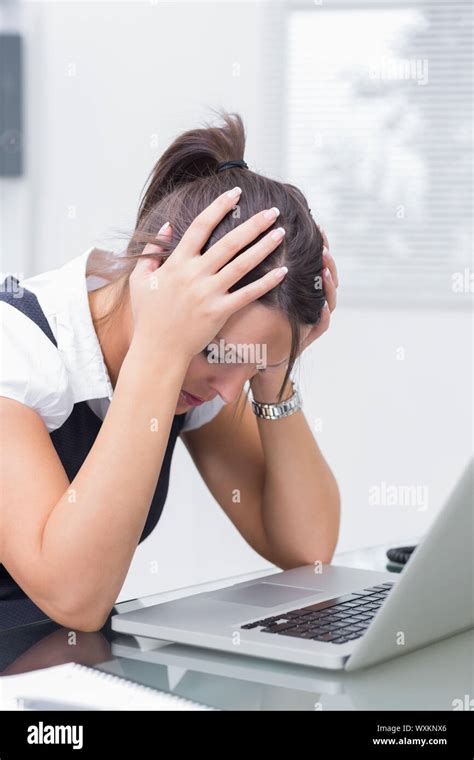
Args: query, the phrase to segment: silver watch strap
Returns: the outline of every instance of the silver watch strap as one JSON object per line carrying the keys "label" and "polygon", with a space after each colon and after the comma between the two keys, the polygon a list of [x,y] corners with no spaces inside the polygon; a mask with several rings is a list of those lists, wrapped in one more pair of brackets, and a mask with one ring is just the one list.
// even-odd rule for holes
{"label": "silver watch strap", "polygon": [[253,398],[251,401],[254,413],[258,417],[269,420],[277,420],[291,415],[302,408],[302,401],[298,390],[292,380],[293,393],[290,398],[279,403],[266,403],[255,401]]}

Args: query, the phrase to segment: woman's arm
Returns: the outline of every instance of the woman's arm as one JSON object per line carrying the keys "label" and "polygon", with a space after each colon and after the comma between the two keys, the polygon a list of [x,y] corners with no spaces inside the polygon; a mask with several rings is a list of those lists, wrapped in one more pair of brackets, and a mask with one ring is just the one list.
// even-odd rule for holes
{"label": "woman's arm", "polygon": [[93,446],[77,475],[70,484],[42,420],[34,411],[13,400],[0,398],[0,424],[3,440],[1,462],[1,521],[0,560],[30,598],[56,622],[79,630],[90,631],[99,629],[104,623],[120,592],[143,528],[160,471],[179,392],[187,367],[176,355],[170,362],[171,351],[165,347],[151,355],[133,344],[123,363],[110,407]]}
{"label": "woman's arm", "polygon": [[[238,412],[234,419],[235,404],[226,405],[215,418],[202,427],[182,433],[182,438],[208,488],[232,522],[252,548],[269,561],[284,569],[317,562],[330,562],[337,542],[340,516],[340,502],[337,484],[313,436],[302,411],[277,421],[262,420],[256,417],[248,403],[240,421]],[[277,391],[280,386],[280,379],[275,382]]]}
{"label": "woman's arm", "polygon": [[[273,563],[286,569],[319,561],[327,563],[331,561],[338,538],[340,518],[340,498],[337,483],[316,442],[301,410],[288,417],[277,420],[264,420],[256,417],[247,402],[241,421],[234,417],[237,403],[227,405],[213,420],[200,428],[182,433],[182,438],[209,489],[233,523],[254,550]],[[308,330],[302,345],[302,351],[328,329],[331,312],[335,309],[339,279],[334,259],[330,253],[326,234],[322,231],[325,246],[323,251],[324,271],[324,288],[327,304],[318,323]],[[251,378],[251,389],[257,401],[276,402],[286,371],[285,367],[258,372]],[[292,392],[287,386],[284,399]]]}
{"label": "woman's arm", "polygon": [[[277,420],[266,420],[255,417],[264,454],[265,470],[262,503],[262,519],[267,539],[276,557],[280,557],[284,565],[276,560],[275,564],[285,567],[320,562],[326,563],[331,561],[338,540],[340,515],[340,498],[336,481],[320,450],[307,422],[304,414],[301,410],[288,417]],[[275,402],[283,377],[272,376],[264,381],[257,375],[251,381],[252,392],[257,401]],[[287,385],[283,399],[291,395],[291,385]]]}

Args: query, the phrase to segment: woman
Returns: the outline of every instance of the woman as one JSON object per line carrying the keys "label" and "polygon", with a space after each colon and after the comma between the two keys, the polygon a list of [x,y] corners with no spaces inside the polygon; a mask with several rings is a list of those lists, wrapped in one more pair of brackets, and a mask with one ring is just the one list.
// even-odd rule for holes
{"label": "woman", "polygon": [[[336,298],[337,271],[321,234],[299,189],[253,173],[243,161],[245,137],[242,121],[237,114],[224,114],[222,126],[193,130],[178,137],[160,159],[152,172],[125,255],[119,256],[93,248],[54,271],[23,280],[6,279],[1,297],[4,356],[0,394],[2,445],[2,526],[0,552],[4,581],[3,615],[8,614],[8,597],[40,609],[58,623],[84,632],[101,629],[117,599],[137,546],[156,525],[166,499],[171,458],[177,435],[181,436],[208,488],[245,540],[262,556],[284,569],[333,558],[339,528],[339,496],[336,482],[309,429],[289,374],[299,353],[327,329]],[[252,401],[245,399],[239,420],[235,414],[245,381],[250,381]]]}

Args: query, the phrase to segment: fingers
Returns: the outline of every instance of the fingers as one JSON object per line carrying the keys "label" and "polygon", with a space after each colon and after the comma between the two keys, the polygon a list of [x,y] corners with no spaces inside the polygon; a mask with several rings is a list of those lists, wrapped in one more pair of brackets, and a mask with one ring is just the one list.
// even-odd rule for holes
{"label": "fingers", "polygon": [[287,266],[272,270],[258,280],[236,291],[225,296],[228,309],[229,309],[229,315],[246,306],[263,295],[274,287],[281,283],[287,272]]}
{"label": "fingers", "polygon": [[326,267],[323,271],[324,291],[327,303],[328,303],[329,311],[333,311],[336,306],[337,300],[337,296],[336,287],[332,278],[331,271]]}
{"label": "fingers", "polygon": [[[171,240],[172,233],[172,229],[168,221],[160,229],[156,237],[157,242],[161,240],[167,241]],[[141,255],[149,254],[153,254],[157,253],[164,252],[164,248],[158,243],[148,243],[143,250]]]}
{"label": "fingers", "polygon": [[215,275],[219,282],[220,286],[227,290],[238,281],[246,274],[253,269],[266,257],[279,246],[284,237],[285,233],[284,228],[278,228],[268,233],[265,237],[225,266]]}
{"label": "fingers", "polygon": [[327,248],[323,248],[323,262],[324,266],[330,270],[332,278],[336,288],[338,287],[339,281],[337,269],[335,261],[333,257]]}
{"label": "fingers", "polygon": [[137,258],[133,271],[130,276],[136,278],[142,275],[149,274],[155,271],[159,266],[159,262],[155,259],[147,257],[149,256],[143,257],[141,256]]}
{"label": "fingers", "polygon": [[331,273],[332,279],[334,283],[336,288],[339,286],[339,281],[337,269],[335,261],[333,257],[330,252],[329,242],[328,241],[327,236],[324,230],[320,227],[320,232],[322,236],[324,245],[323,252],[323,265],[329,269]]}
{"label": "fingers", "polygon": [[314,327],[314,331],[312,341],[317,339],[329,328],[330,322],[330,308],[326,303],[321,312],[320,322]]}
{"label": "fingers", "polygon": [[236,228],[229,232],[211,247],[203,258],[203,265],[206,266],[209,273],[214,273],[219,271],[223,267],[242,249],[258,237],[273,224],[278,216],[279,212],[277,208],[270,208],[259,212],[246,221],[239,224]]}
{"label": "fingers", "polygon": [[214,229],[229,211],[234,208],[240,197],[241,189],[237,187],[220,195],[195,218],[184,234],[176,251],[181,255],[189,257],[199,255],[201,250],[211,235]]}
{"label": "fingers", "polygon": [[[158,254],[164,252],[163,247],[157,243],[147,243],[141,254],[138,258],[134,269],[135,275],[151,273],[155,271],[163,261],[148,257],[152,254]],[[157,242],[158,241],[166,239],[171,239],[172,229],[167,221],[160,229],[156,237]]]}
{"label": "fingers", "polygon": [[325,232],[323,228],[320,227],[319,230],[321,234],[323,239],[324,247],[329,250],[329,243]]}

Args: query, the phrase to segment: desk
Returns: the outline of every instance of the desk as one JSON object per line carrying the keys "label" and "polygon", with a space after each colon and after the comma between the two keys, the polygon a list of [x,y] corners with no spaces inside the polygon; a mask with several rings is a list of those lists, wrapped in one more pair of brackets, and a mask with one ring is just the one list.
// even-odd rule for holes
{"label": "desk", "polygon": [[[110,617],[102,631],[91,633],[72,632],[52,622],[41,623],[23,628],[17,635],[11,631],[0,635],[0,653],[5,661],[10,650],[12,657],[1,674],[25,672],[70,661],[76,661],[145,685],[228,710],[371,710],[453,710],[453,700],[474,694],[473,661],[474,631],[465,632],[377,666],[354,673],[336,672],[169,643],[128,636],[111,630]],[[234,583],[261,577],[273,571],[265,570],[120,603],[114,608],[120,613],[202,591],[215,589]],[[379,570],[386,570],[385,545],[352,552],[335,554],[334,564]],[[26,646],[18,655],[18,643],[20,634]],[[416,543],[417,539],[411,538],[404,543]]]}

